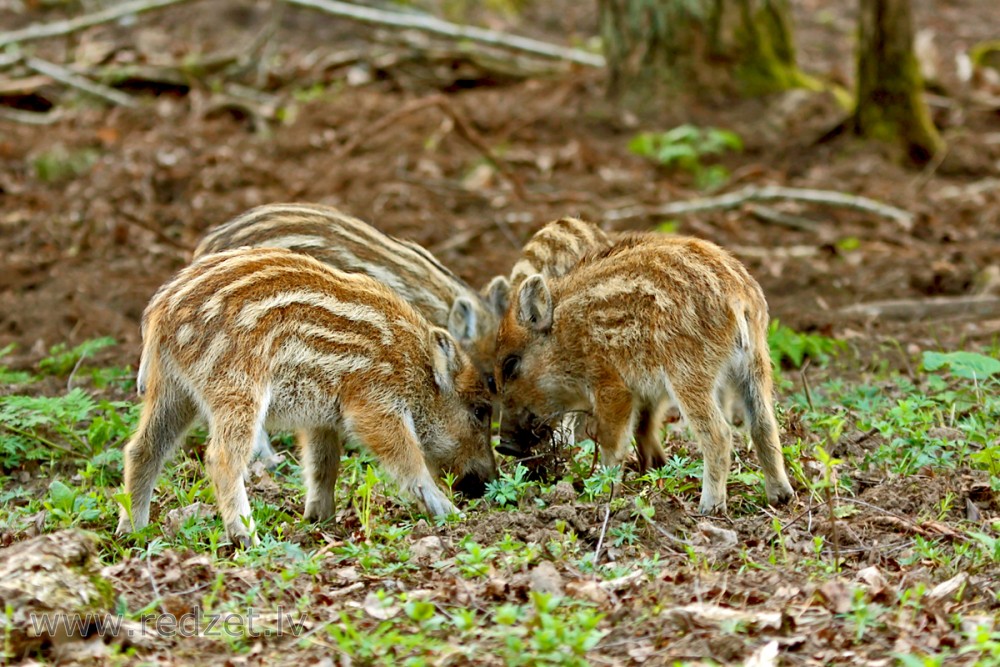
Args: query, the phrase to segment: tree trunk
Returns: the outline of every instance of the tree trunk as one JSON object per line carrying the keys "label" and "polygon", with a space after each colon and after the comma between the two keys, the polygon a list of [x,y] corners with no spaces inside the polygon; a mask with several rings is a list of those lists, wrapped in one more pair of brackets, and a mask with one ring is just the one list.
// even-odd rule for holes
{"label": "tree trunk", "polygon": [[609,69],[609,93],[614,97],[649,98],[667,90],[714,91],[759,94],[815,84],[796,68],[788,0],[599,0],[599,20],[603,46]]}
{"label": "tree trunk", "polygon": [[913,48],[913,25],[909,0],[860,0],[857,93],[857,104],[854,119],[856,131],[863,136],[902,146],[910,159],[918,163],[925,163],[943,147],[943,143],[930,118],[929,111],[923,97],[923,84]]}

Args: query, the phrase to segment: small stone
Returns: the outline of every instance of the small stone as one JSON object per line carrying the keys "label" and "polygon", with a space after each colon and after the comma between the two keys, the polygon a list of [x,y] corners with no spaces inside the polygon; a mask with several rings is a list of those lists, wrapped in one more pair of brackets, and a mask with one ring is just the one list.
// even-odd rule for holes
{"label": "small stone", "polygon": [[567,592],[575,598],[587,600],[597,604],[601,604],[609,600],[609,593],[595,581],[591,580],[581,580],[567,583],[566,588]]}
{"label": "small stone", "polygon": [[444,545],[440,537],[433,535],[420,538],[411,548],[411,554],[414,560],[424,563],[431,563],[439,561],[444,551]]}
{"label": "small stone", "polygon": [[958,441],[960,442],[966,440],[966,436],[964,432],[956,428],[941,426],[928,429],[927,435],[931,438],[949,441]]}
{"label": "small stone", "polygon": [[549,500],[551,505],[569,504],[575,501],[577,497],[577,493],[571,483],[566,481],[559,481],[550,494]]}
{"label": "small stone", "polygon": [[961,598],[956,596],[961,592],[964,593],[965,586],[969,580],[969,575],[963,572],[950,579],[935,586],[927,595],[928,599],[936,601],[945,601],[943,600],[957,601]]}
{"label": "small stone", "polygon": [[490,579],[487,583],[485,592],[490,597],[496,599],[505,599],[509,588],[509,583],[504,579],[495,577]]}
{"label": "small stone", "polygon": [[887,587],[888,583],[885,577],[876,566],[870,566],[858,571],[857,574],[857,579],[865,583],[868,589],[869,595],[873,597],[879,594]]}
{"label": "small stone", "polygon": [[350,583],[360,581],[360,576],[356,568],[352,567],[344,567],[333,571],[333,575],[339,579]]}
{"label": "small stone", "polygon": [[738,542],[738,534],[734,531],[718,527],[708,521],[703,521],[698,524],[698,529],[707,540],[712,548],[726,550],[735,547]]}
{"label": "small stone", "polygon": [[373,592],[368,594],[362,604],[362,607],[367,614],[373,618],[380,620],[387,620],[392,618],[398,614],[402,608],[390,600],[381,599],[376,593]]}
{"label": "small stone", "polygon": [[216,514],[215,508],[211,505],[199,502],[195,502],[187,506],[171,510],[167,514],[163,526],[164,533],[170,537],[175,537],[186,522],[192,517],[206,518],[208,519],[213,518]]}
{"label": "small stone", "polygon": [[563,586],[562,577],[550,561],[541,561],[531,572],[529,577],[531,589],[536,592],[560,595],[563,593]]}

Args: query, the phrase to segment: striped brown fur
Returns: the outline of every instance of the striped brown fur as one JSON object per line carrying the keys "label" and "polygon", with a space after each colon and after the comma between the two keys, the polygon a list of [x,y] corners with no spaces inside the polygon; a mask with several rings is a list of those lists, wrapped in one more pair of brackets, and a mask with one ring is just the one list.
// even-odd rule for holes
{"label": "striped brown fur", "polygon": [[547,435],[553,420],[570,411],[590,413],[596,425],[596,438],[606,465],[622,463],[635,431],[640,468],[659,467],[667,461],[657,434],[670,396],[676,400],[701,446],[706,460],[700,508],[705,512],[724,510],[731,453],[731,431],[720,404],[719,389],[730,384],[746,406],[751,436],[764,471],[768,501],[778,504],[794,496],[784,468],[773,407],[771,366],[767,342],[768,312],[763,291],[741,263],[714,244],[698,239],[647,234],[626,236],[607,249],[589,254],[564,276],[548,279],[539,273],[526,278],[519,287],[498,329],[496,372],[502,405],[501,440],[519,449]]}
{"label": "striped brown fur", "polygon": [[382,281],[412,305],[431,323],[449,330],[491,382],[489,375],[492,369],[497,321],[507,302],[506,282],[491,283],[481,295],[448,269],[428,251],[415,243],[398,239],[383,233],[374,227],[331,206],[301,203],[279,203],[256,207],[209,231],[195,250],[194,257],[239,247],[281,247],[312,256],[333,268],[352,273],[363,273]]}
{"label": "striped brown fur", "polygon": [[510,284],[514,289],[529,276],[538,273],[548,278],[561,276],[568,272],[585,254],[607,248],[612,242],[608,235],[596,224],[570,217],[563,217],[544,226],[533,235],[524,246],[518,260],[512,269],[510,277]]}
{"label": "striped brown fur", "polygon": [[137,384],[145,397],[139,429],[125,449],[125,487],[131,498],[131,520],[123,508],[119,524],[120,533],[147,525],[152,488],[166,458],[199,415],[208,422],[210,437],[206,462],[227,531],[232,540],[244,543],[254,534],[243,476],[256,442],[265,437],[265,428],[298,429],[307,488],[305,518],[322,519],[333,516],[335,485],[343,442],[348,438],[365,444],[406,490],[437,516],[455,511],[453,505],[435,483],[435,476],[447,471],[459,477],[458,488],[481,496],[485,482],[497,476],[489,439],[490,396],[480,374],[448,332],[433,325],[388,287],[367,275],[342,273],[308,256],[281,249],[238,249],[203,256],[162,287],[152,299],[143,316],[143,349]]}

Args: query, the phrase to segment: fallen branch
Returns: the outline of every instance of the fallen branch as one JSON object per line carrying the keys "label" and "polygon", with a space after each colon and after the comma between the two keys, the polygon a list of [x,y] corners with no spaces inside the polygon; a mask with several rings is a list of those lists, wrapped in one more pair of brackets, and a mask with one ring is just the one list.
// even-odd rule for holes
{"label": "fallen branch", "polygon": [[537,56],[572,62],[591,67],[605,67],[605,61],[602,56],[577,49],[564,47],[528,38],[480,28],[455,24],[432,17],[384,10],[332,0],[287,0],[290,4],[314,9],[367,24],[417,30],[444,37],[460,40],[468,40]]}
{"label": "fallen branch", "polygon": [[32,95],[45,87],[53,83],[53,79],[48,76],[34,75],[28,77],[17,79],[6,79],[0,80],[0,96],[9,97]]}
{"label": "fallen branch", "polygon": [[820,248],[812,246],[797,245],[793,246],[762,247],[754,246],[727,246],[728,250],[737,256],[755,259],[793,259],[811,257],[819,254]]}
{"label": "fallen branch", "polygon": [[50,23],[36,23],[19,30],[0,33],[0,49],[15,44],[19,44],[27,41],[70,34],[89,27],[110,22],[128,15],[133,15],[187,1],[188,0],[133,0],[100,11],[70,19],[63,20]]}
{"label": "fallen branch", "polygon": [[799,216],[789,214],[769,207],[758,205],[749,206],[749,213],[760,220],[792,229],[803,231],[814,231],[820,226],[817,221]]}
{"label": "fallen branch", "polygon": [[640,568],[626,575],[614,579],[606,580],[599,582],[598,586],[606,591],[610,592],[619,590],[631,584],[644,578],[645,574]]}
{"label": "fallen branch", "polygon": [[987,295],[978,296],[938,297],[910,300],[894,300],[865,303],[846,307],[840,310],[840,314],[847,317],[880,318],[900,320],[943,319],[962,317],[990,317],[1000,315],[1000,297]]}
{"label": "fallen branch", "polygon": [[406,57],[399,59],[399,64],[418,62],[431,65],[446,64],[453,75],[458,74],[460,65],[467,64],[493,77],[515,80],[550,77],[566,74],[569,62],[537,58],[470,41],[456,43],[452,40],[442,40],[426,34],[409,31],[395,31],[374,35],[373,39],[388,46],[406,51]]}
{"label": "fallen branch", "polygon": [[798,201],[847,208],[877,215],[893,220],[907,231],[912,229],[914,218],[912,213],[868,198],[839,192],[776,186],[750,186],[737,191],[722,195],[683,202],[678,202],[652,207],[638,206],[606,212],[603,218],[604,222],[614,222],[626,219],[655,216],[672,216],[695,213],[711,210],[736,208],[748,202],[762,202],[783,200]]}
{"label": "fallen branch", "polygon": [[31,125],[49,125],[54,123],[61,119],[62,115],[61,111],[56,109],[46,112],[34,112],[16,109],[12,109],[0,107],[0,119]]}
{"label": "fallen branch", "polygon": [[54,80],[115,104],[131,108],[136,108],[140,105],[130,96],[119,91],[76,74],[63,67],[35,57],[27,57],[24,62],[29,68],[47,76]]}
{"label": "fallen branch", "polygon": [[7,53],[0,53],[0,69],[8,68],[21,62],[22,56],[18,51],[15,50]]}

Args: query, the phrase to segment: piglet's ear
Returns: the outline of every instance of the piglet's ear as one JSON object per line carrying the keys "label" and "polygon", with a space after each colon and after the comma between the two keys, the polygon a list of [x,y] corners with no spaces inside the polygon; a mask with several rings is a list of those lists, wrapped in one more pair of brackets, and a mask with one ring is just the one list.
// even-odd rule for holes
{"label": "piglet's ear", "polygon": [[484,290],[483,296],[489,308],[498,316],[502,317],[509,307],[511,287],[508,279],[504,276],[496,276],[490,282]]}
{"label": "piglet's ear", "polygon": [[435,382],[441,390],[447,392],[453,390],[455,377],[462,368],[462,360],[456,342],[448,332],[441,328],[431,328],[430,341],[431,357]]}
{"label": "piglet's ear", "polygon": [[478,322],[476,309],[470,298],[462,296],[456,299],[450,311],[448,321],[448,329],[452,336],[461,343],[467,344],[475,339]]}
{"label": "piglet's ear", "polygon": [[546,332],[551,328],[553,320],[553,306],[551,294],[543,276],[539,274],[534,274],[526,279],[521,285],[517,295],[517,317],[520,324],[539,332]]}

